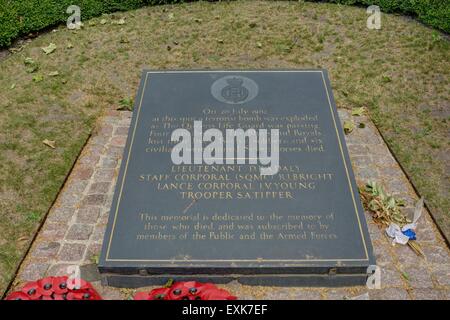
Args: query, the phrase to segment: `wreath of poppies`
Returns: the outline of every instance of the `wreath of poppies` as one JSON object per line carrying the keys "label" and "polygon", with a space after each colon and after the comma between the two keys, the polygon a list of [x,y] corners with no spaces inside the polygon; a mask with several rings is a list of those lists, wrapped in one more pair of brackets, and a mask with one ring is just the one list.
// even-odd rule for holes
{"label": "wreath of poppies", "polygon": [[227,290],[218,288],[213,283],[202,283],[194,281],[188,281],[186,282],[176,282],[169,287],[165,287],[154,289],[149,292],[139,292],[134,295],[134,300],[234,300],[238,298],[231,295]]}
{"label": "wreath of poppies", "polygon": [[[70,279],[65,275],[60,277],[47,277],[39,280],[26,283],[21,290],[10,293],[5,300],[102,300],[102,298],[93,287],[92,284],[82,279]],[[238,299],[226,290],[217,287],[211,283],[202,283],[194,281],[189,281],[185,282],[174,282],[171,286],[158,288],[152,290],[148,292],[137,292],[134,297],[134,300],[233,300]]]}
{"label": "wreath of poppies", "polygon": [[62,276],[60,277],[48,277],[35,281],[26,283],[20,291],[13,292],[7,296],[6,300],[102,300],[101,296],[100,296],[90,283],[82,279],[70,279],[66,276]]}

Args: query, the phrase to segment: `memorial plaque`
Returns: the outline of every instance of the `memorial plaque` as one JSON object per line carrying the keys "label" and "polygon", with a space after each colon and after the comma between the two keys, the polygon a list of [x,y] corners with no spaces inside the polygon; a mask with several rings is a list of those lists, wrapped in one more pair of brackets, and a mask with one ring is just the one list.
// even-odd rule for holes
{"label": "memorial plaque", "polygon": [[[169,278],[224,282],[236,279],[243,283],[254,284],[324,286],[364,284],[370,267],[375,264],[364,216],[326,70],[241,71],[144,71],[136,99],[133,115],[105,235],[99,267],[105,283],[114,286],[133,287],[165,283]],[[248,134],[244,143],[252,143],[252,132],[261,138],[266,132],[267,154],[275,155],[274,141],[278,141],[278,161],[273,158],[271,164],[264,160],[262,147],[256,152],[227,133],[240,128]],[[184,143],[192,148],[178,154],[178,160],[174,160],[172,150],[184,139],[175,133],[179,129],[188,134]],[[224,147],[223,153],[207,148],[213,142]],[[271,173],[263,173],[263,169],[272,165],[277,169]],[[217,137],[223,132],[223,141]],[[181,155],[186,162],[179,163]]]}

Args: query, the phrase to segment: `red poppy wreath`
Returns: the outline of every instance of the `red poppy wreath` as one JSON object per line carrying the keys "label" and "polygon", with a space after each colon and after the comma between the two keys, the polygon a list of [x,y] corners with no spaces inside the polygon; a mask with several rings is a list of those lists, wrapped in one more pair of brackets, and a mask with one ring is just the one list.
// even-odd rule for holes
{"label": "red poppy wreath", "polygon": [[16,291],[11,293],[7,296],[6,300],[102,300],[101,296],[100,296],[90,283],[82,279],[70,279],[66,276],[59,277],[48,277],[35,281],[26,283],[20,291]]}
{"label": "red poppy wreath", "polygon": [[139,292],[134,295],[134,300],[235,300],[237,298],[224,289],[220,289],[211,283],[202,283],[194,281],[188,281],[186,282],[176,282],[171,286],[154,289],[149,292]]}

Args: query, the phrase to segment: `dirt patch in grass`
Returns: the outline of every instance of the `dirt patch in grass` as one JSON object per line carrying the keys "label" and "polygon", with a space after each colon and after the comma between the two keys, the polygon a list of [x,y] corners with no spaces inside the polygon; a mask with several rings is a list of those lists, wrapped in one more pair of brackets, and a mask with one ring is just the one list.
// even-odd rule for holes
{"label": "dirt patch in grass", "polygon": [[[316,3],[236,1],[216,3],[196,3],[150,7],[130,12],[104,16],[85,22],[83,30],[71,31],[61,27],[26,43],[21,51],[1,60],[0,68],[0,292],[5,288],[29,243],[62,184],[67,173],[102,111],[118,107],[119,100],[134,96],[142,68],[162,69],[201,68],[325,68],[329,70],[337,103],[340,108],[366,107],[421,193],[425,196],[442,228],[450,234],[449,175],[449,76],[450,70],[449,41],[438,33],[412,20],[398,16],[382,15],[382,30],[367,30],[365,9]],[[24,61],[28,56],[40,65],[36,73],[27,73]],[[52,43],[58,48],[47,56],[41,48]],[[42,143],[44,139],[55,140],[56,149],[49,148]],[[125,24],[118,24],[120,16],[125,18]],[[58,76],[49,76],[53,71],[58,71]]]}

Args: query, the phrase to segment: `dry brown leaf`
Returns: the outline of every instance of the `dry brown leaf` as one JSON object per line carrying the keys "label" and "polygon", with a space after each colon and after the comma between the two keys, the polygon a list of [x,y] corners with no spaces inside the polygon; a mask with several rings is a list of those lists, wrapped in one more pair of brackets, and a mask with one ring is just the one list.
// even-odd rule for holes
{"label": "dry brown leaf", "polygon": [[53,149],[55,149],[56,148],[55,143],[55,141],[46,139],[42,141],[43,143],[44,144],[49,147]]}

